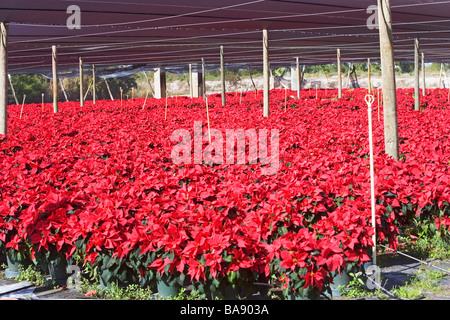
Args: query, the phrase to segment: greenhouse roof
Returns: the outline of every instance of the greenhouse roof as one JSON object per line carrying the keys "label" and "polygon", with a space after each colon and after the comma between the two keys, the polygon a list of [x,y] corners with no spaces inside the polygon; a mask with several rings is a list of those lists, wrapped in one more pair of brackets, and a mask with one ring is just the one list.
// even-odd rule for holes
{"label": "greenhouse roof", "polygon": [[[51,46],[56,45],[58,49],[58,63],[60,72],[74,70],[81,56],[86,65],[94,64],[100,67],[126,65],[147,68],[165,67],[172,68],[200,63],[203,57],[206,64],[219,64],[219,47],[223,44],[226,63],[230,65],[260,67],[262,63],[262,28],[269,29],[270,59],[272,66],[286,66],[294,64],[297,56],[302,64],[315,64],[332,63],[336,61],[336,49],[341,48],[342,62],[361,62],[369,58],[375,61],[379,59],[379,42],[378,31],[374,26],[377,1],[373,0],[322,0],[316,1],[282,0],[278,1],[264,0],[190,0],[86,0],[82,1],[46,0],[2,0],[0,4],[0,20],[9,23],[9,51],[8,64],[10,73],[51,71]],[[427,62],[445,62],[450,60],[450,1],[410,0],[391,1],[395,57],[399,61],[412,61],[414,54],[414,38],[418,37]],[[77,6],[81,11],[71,11],[73,5]],[[79,21],[80,29],[75,28]]]}

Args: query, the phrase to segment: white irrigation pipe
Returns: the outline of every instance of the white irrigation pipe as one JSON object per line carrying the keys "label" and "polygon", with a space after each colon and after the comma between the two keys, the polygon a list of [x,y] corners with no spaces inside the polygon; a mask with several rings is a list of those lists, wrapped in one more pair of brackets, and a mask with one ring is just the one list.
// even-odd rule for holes
{"label": "white irrigation pipe", "polygon": [[427,262],[416,258],[401,252],[399,252],[399,251],[386,246],[380,244],[381,247],[396,253],[404,256],[421,263],[429,266],[430,267],[434,268],[450,275],[450,271],[439,267],[431,264]]}
{"label": "white irrigation pipe", "polygon": [[372,255],[372,264],[376,266],[376,229],[375,206],[375,193],[374,170],[373,147],[373,141],[372,118],[372,105],[375,99],[373,95],[369,94],[365,96],[365,100],[368,106],[368,111],[369,133],[370,160],[370,172],[371,194],[371,206],[372,224],[374,231],[372,238],[373,242]]}

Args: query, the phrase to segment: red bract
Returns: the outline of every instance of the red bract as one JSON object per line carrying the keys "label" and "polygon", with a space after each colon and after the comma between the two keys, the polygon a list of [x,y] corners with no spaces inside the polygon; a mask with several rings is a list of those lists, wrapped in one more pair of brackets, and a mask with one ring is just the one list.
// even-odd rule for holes
{"label": "red bract", "polygon": [[[195,162],[195,121],[201,122],[202,151],[208,146],[206,109],[204,99],[168,98],[167,119],[165,119],[165,100],[151,99],[142,110],[143,100],[121,101],[98,101],[95,106],[88,102],[82,109],[78,103],[60,103],[60,113],[54,115],[50,106],[26,105],[21,119],[19,106],[9,106],[9,138],[0,140],[0,247],[18,250],[21,243],[27,242],[44,251],[63,251],[68,259],[76,252],[88,263],[99,263],[105,255],[126,261],[129,268],[139,261],[139,274],[148,269],[190,275],[193,282],[216,279],[238,271],[256,273],[269,278],[272,273],[290,288],[311,287],[322,289],[330,282],[330,276],[351,264],[359,265],[370,260],[368,253],[372,244],[367,119],[366,90],[346,90],[343,99],[337,99],[337,90],[320,90],[316,93],[303,90],[300,99],[293,98],[297,93],[288,91],[286,104],[284,90],[271,91],[271,118],[262,118],[262,94],[248,93],[240,94],[228,94],[226,106],[222,106],[220,95],[209,95],[210,126],[226,138],[226,130],[279,130],[279,167],[275,175],[263,175],[261,163],[228,163],[210,164]],[[448,116],[447,90],[433,90],[422,99],[423,112],[413,112],[412,90],[398,90],[400,150],[401,154],[399,161],[384,155],[383,108],[373,105],[376,200],[377,241],[396,247],[400,227],[408,224],[412,216],[442,212],[439,217],[433,217],[437,228],[449,228],[450,178],[450,122]],[[191,164],[175,164],[171,158],[172,149],[180,142],[169,139],[177,128],[191,134]],[[245,147],[247,159],[251,148]]]}

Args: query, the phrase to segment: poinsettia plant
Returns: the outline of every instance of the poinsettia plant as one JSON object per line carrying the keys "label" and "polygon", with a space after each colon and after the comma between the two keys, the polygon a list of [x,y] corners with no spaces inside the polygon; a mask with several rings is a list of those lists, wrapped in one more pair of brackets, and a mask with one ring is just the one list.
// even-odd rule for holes
{"label": "poinsettia plant", "polygon": [[[162,274],[179,283],[189,283],[206,293],[222,295],[225,289],[250,288],[249,292],[236,292],[242,296],[251,294],[254,282],[276,281],[284,287],[286,297],[295,294],[306,295],[328,290],[335,276],[341,272],[352,270],[369,261],[372,242],[368,130],[365,89],[345,90],[343,98],[337,99],[337,90],[302,90],[300,100],[289,90],[271,90],[270,118],[264,118],[261,111],[262,93],[227,93],[227,106],[221,106],[221,95],[209,95],[208,100],[209,112],[207,116],[205,100],[174,96],[167,99],[148,99],[143,109],[144,99],[122,101],[97,101],[96,106],[88,101],[83,108],[74,102],[60,103],[60,113],[54,114],[50,106],[25,105],[20,118],[21,107],[9,106],[9,138],[0,140],[0,249],[25,252],[21,246],[49,259],[74,259],[94,269],[108,281],[130,281],[152,286]],[[422,112],[414,112],[413,89],[398,89],[400,157],[395,160],[384,153],[383,102],[373,106],[373,117],[377,241],[396,248],[399,234],[415,223],[427,226],[426,233],[449,229],[450,174],[450,140],[447,89],[431,90],[421,100]],[[235,146],[235,161],[210,164],[199,158],[209,146],[208,127],[226,139],[228,130],[277,130],[279,134],[279,160],[277,173],[270,175],[263,175],[264,162],[248,162],[252,147],[246,144],[242,150]],[[177,129],[192,138],[187,144],[186,163],[176,163],[170,158],[179,141],[169,139]],[[238,151],[245,151],[246,163],[238,163]],[[220,157],[219,139],[212,154]],[[223,140],[223,150],[227,151],[227,141]]]}

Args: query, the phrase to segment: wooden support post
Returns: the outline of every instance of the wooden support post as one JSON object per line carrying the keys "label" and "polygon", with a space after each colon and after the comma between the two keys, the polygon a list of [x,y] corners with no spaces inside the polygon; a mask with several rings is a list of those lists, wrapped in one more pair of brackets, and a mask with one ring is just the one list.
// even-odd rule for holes
{"label": "wooden support post", "polygon": [[337,50],[337,63],[338,81],[338,98],[342,98],[342,81],[341,64],[341,53],[339,47]]}
{"label": "wooden support post", "polygon": [[397,113],[397,104],[396,91],[395,74],[394,53],[391,17],[390,0],[378,0],[379,32],[382,73],[383,92],[384,121],[385,153],[394,158],[398,159],[399,155],[398,120]]}
{"label": "wooden support post", "polygon": [[80,94],[80,106],[83,107],[84,105],[84,91],[83,86],[84,82],[83,67],[83,60],[81,56],[79,59],[79,70]]}
{"label": "wooden support post", "polygon": [[16,105],[20,104],[19,103],[16,95],[15,89],[13,85],[11,76],[12,75],[8,74],[9,83],[13,94],[13,96],[15,100]]}
{"label": "wooden support post", "polygon": [[264,80],[263,87],[264,85],[263,100],[263,116],[265,117],[269,117],[270,109],[269,111],[270,97],[270,80],[269,57],[269,50],[268,31],[267,29],[263,29],[263,74]]}
{"label": "wooden support post", "polygon": [[424,97],[426,94],[426,86],[425,65],[424,54],[422,51],[421,56],[422,74],[422,93]]}
{"label": "wooden support post", "polygon": [[415,37],[414,42],[414,83],[415,87],[414,94],[415,99],[414,110],[418,111],[419,109],[420,111],[420,96],[419,75],[419,39]]}
{"label": "wooden support post", "polygon": [[53,109],[54,113],[58,113],[59,112],[58,103],[58,83],[57,62],[57,50],[56,45],[52,45],[52,64],[53,84]]}
{"label": "wooden support post", "polygon": [[192,97],[195,98],[203,97],[204,93],[203,92],[203,86],[202,79],[204,78],[202,73],[198,70],[200,69],[198,65],[197,65],[194,71],[192,71],[191,76]]}
{"label": "wooden support post", "polygon": [[371,93],[372,91],[371,74],[371,65],[370,58],[369,58],[367,63],[368,73],[368,92]]}
{"label": "wooden support post", "polygon": [[8,39],[8,26],[5,22],[0,22],[0,135],[7,136],[7,116],[8,94],[8,88],[7,77],[8,73],[7,66],[7,57],[8,53],[7,49]]}
{"label": "wooden support post", "polygon": [[155,72],[154,73],[154,77],[155,93],[154,98],[160,99],[166,97],[166,73],[161,68],[157,68]]}
{"label": "wooden support post", "polygon": [[222,102],[222,106],[225,106],[226,104],[226,91],[225,72],[224,54],[224,50],[223,46],[220,46],[220,60],[221,76]]}
{"label": "wooden support post", "polygon": [[93,85],[93,103],[95,106],[96,102],[96,70],[95,65],[92,65],[92,69]]}

